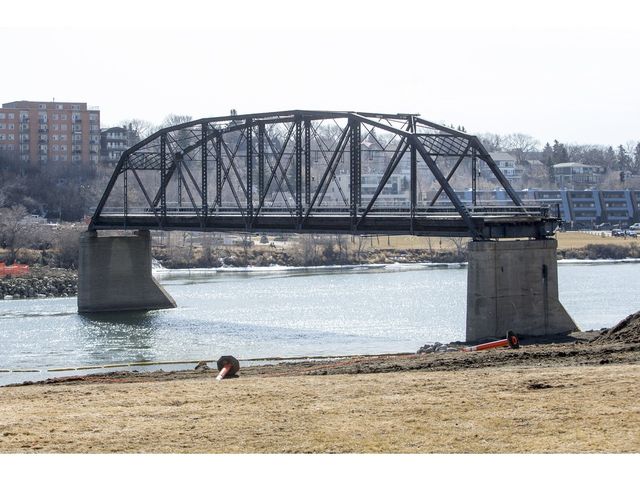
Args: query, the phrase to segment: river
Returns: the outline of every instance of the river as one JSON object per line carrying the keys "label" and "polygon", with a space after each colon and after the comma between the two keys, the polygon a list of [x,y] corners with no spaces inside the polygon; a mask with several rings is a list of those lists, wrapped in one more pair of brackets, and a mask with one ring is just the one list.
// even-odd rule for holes
{"label": "river", "polygon": [[[37,369],[32,373],[0,372],[0,384],[51,377],[48,368],[153,361],[186,361],[217,358],[226,353],[242,359],[277,356],[330,355],[413,352],[426,343],[463,340],[465,335],[466,269],[459,265],[388,265],[371,267],[306,269],[282,268],[220,271],[160,272],[157,277],[178,303],[177,309],[140,313],[85,315],[76,312],[76,298],[68,298],[0,301],[0,370]],[[640,269],[637,263],[590,262],[582,264],[560,263],[559,272],[560,300],[582,330],[598,329],[612,326],[629,314],[640,310]]]}

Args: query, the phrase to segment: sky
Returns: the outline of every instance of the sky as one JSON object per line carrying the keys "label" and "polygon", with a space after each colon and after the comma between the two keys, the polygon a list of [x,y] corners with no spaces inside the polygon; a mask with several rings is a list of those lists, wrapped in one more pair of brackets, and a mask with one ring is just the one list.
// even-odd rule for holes
{"label": "sky", "polygon": [[462,125],[471,133],[526,133],[544,142],[618,145],[640,140],[640,9],[633,1],[489,0],[476,1],[344,0],[245,0],[236,2],[180,0],[86,2],[73,0],[25,0],[3,3],[0,19],[1,66],[0,103],[18,100],[85,102],[100,109],[102,126],[112,126],[134,117],[158,124],[170,113],[200,118],[227,115],[232,108],[244,113],[297,109],[344,110],[415,113],[438,123]]}

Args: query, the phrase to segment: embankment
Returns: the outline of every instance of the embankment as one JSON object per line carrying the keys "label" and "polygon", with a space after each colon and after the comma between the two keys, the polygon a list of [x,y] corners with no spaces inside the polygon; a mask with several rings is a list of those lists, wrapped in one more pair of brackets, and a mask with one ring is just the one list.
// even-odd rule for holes
{"label": "embankment", "polygon": [[0,278],[0,300],[9,297],[14,299],[23,298],[62,297],[77,295],[77,272],[72,270],[58,269],[43,267],[32,267],[29,274],[25,276]]}

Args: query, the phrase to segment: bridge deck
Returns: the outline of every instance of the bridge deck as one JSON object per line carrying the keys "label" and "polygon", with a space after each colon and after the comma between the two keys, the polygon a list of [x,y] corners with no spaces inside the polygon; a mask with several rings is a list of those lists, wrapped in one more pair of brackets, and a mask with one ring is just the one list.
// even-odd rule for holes
{"label": "bridge deck", "polygon": [[[149,214],[103,214],[94,221],[94,228],[99,229],[146,229],[216,231],[277,232],[317,233],[372,234],[407,234],[431,236],[464,237],[470,236],[469,228],[463,219],[454,215],[422,216],[399,216],[376,214],[354,220],[350,217],[336,214],[313,215],[307,218],[280,214],[263,215],[249,219],[247,216],[229,213],[204,215],[195,215],[182,212],[172,212],[164,216]],[[535,215],[495,215],[493,216],[471,216],[476,230],[486,238],[544,238],[552,235],[558,225],[558,219]]]}

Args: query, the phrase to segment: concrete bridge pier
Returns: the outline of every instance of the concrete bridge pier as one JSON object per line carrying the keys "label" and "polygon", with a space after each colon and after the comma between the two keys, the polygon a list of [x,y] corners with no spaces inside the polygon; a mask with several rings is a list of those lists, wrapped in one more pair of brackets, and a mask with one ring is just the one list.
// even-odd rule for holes
{"label": "concrete bridge pier", "polygon": [[131,236],[121,236],[99,237],[96,231],[81,234],[78,287],[78,312],[94,312],[148,310],[174,308],[176,304],[172,297],[158,284],[151,274],[151,243],[149,230],[142,230]]}
{"label": "concrete bridge pier", "polygon": [[558,295],[557,262],[557,241],[553,239],[539,240],[499,241],[474,241],[469,243],[469,260],[468,273],[466,341],[475,341],[491,337],[504,337],[508,330],[532,336],[547,335],[580,330],[560,303]]}

